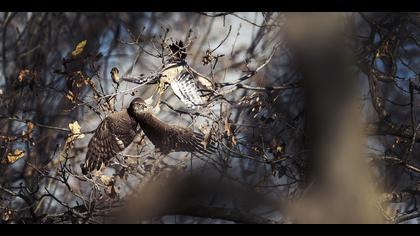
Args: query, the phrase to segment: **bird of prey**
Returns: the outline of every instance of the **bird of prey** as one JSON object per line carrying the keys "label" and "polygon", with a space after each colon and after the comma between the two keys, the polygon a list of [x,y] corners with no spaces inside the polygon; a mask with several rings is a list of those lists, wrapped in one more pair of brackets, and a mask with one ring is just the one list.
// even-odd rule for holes
{"label": "bird of prey", "polygon": [[89,143],[85,163],[81,165],[82,171],[85,175],[90,172],[101,168],[102,164],[107,165],[111,159],[126,148],[134,139],[139,130],[138,124],[157,150],[163,154],[167,154],[171,152],[188,152],[204,154],[210,154],[215,150],[214,146],[205,144],[204,135],[196,132],[186,127],[170,125],[160,120],[152,114],[151,108],[145,102],[142,98],[138,97],[133,99],[128,108],[119,112],[114,113],[106,117],[99,125]]}
{"label": "bird of prey", "polygon": [[160,96],[156,99],[160,102],[160,97],[166,89],[170,86],[177,97],[189,108],[198,109],[207,104],[203,98],[208,96],[208,92],[213,90],[213,85],[211,81],[194,70],[190,67],[185,60],[187,55],[186,53],[186,49],[182,41],[177,42],[177,43],[169,45],[169,48],[171,53],[166,63],[156,76],[136,78],[121,78],[123,80],[140,84],[151,84],[158,83],[157,92],[152,97],[157,94]]}

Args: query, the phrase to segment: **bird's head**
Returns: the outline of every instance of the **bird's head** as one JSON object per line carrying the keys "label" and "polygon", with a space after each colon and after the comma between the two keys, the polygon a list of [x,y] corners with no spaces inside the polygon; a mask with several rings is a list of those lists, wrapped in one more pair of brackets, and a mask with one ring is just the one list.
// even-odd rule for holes
{"label": "bird's head", "polygon": [[143,99],[139,97],[137,97],[132,100],[128,109],[129,114],[135,116],[133,117],[137,117],[139,115],[141,115],[149,112],[149,107]]}

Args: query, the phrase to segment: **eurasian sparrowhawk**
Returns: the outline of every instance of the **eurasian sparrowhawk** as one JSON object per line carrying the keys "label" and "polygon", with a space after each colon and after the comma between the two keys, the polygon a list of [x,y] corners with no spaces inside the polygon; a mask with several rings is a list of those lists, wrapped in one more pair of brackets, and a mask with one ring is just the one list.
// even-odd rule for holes
{"label": "eurasian sparrowhawk", "polygon": [[99,125],[89,143],[85,163],[81,165],[83,175],[91,171],[100,169],[103,163],[106,166],[112,158],[122,151],[132,142],[139,131],[138,124],[145,134],[158,150],[163,154],[167,154],[171,152],[196,152],[202,154],[208,154],[214,151],[214,146],[204,144],[204,135],[196,132],[189,128],[180,126],[167,124],[159,119],[152,113],[151,108],[147,105],[143,99],[139,97],[132,100],[128,109],[108,115]]}

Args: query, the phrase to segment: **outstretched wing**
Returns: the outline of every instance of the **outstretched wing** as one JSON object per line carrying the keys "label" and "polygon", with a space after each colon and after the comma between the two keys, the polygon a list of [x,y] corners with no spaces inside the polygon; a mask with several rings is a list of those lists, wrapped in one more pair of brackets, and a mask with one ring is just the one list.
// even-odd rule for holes
{"label": "outstretched wing", "polygon": [[190,108],[196,109],[204,105],[205,105],[203,100],[202,97],[202,93],[196,83],[196,81],[194,75],[187,70],[186,70],[180,74],[171,84],[171,86],[176,96],[185,104]]}
{"label": "outstretched wing", "polygon": [[135,83],[141,85],[152,84],[157,82],[158,78],[159,78],[157,74],[155,76],[154,74],[147,76],[142,74],[134,77],[126,77],[120,78],[123,80],[128,82]]}
{"label": "outstretched wing", "polygon": [[167,148],[173,151],[177,152],[182,151],[191,152],[195,152],[203,154],[209,154],[214,152],[214,147],[209,145],[208,147],[204,147],[204,135],[200,134],[201,133],[194,132],[190,129],[185,127],[175,126],[168,126],[163,130],[163,134],[166,138]]}
{"label": "outstretched wing", "polygon": [[150,115],[140,124],[144,132],[149,139],[162,153],[177,152],[195,152],[203,154],[209,154],[215,151],[215,147],[212,145],[205,144],[204,135],[196,132],[186,127],[171,125],[165,123],[161,121],[153,115]]}
{"label": "outstretched wing", "polygon": [[134,126],[125,110],[124,112],[115,113],[109,116],[102,121],[96,130],[88,145],[88,149],[85,162],[82,166],[82,171],[84,175],[94,170],[99,170],[102,164],[107,165],[110,160],[119,152],[124,150],[133,140],[136,133]]}

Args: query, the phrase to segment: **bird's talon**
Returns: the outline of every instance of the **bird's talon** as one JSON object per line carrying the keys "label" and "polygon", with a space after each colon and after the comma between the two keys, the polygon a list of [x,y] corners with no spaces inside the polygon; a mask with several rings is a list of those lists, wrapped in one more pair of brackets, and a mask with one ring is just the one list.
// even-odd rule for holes
{"label": "bird's talon", "polygon": [[161,96],[164,92],[164,84],[160,82],[158,84],[158,91]]}

